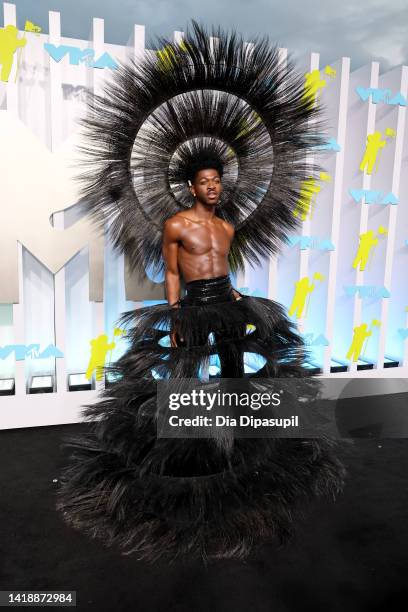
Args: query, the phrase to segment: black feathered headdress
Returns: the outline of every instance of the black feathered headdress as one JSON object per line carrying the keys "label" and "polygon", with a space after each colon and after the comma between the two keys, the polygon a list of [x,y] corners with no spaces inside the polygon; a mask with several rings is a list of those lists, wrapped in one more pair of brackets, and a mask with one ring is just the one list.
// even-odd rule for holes
{"label": "black feathered headdress", "polygon": [[85,140],[81,147],[83,172],[79,177],[88,212],[102,227],[108,222],[108,232],[115,246],[126,255],[132,269],[144,275],[147,268],[157,273],[163,271],[162,249],[162,230],[165,219],[192,205],[185,169],[204,149],[224,165],[223,192],[216,214],[232,223],[236,230],[229,261],[232,272],[241,268],[245,261],[259,264],[260,258],[277,252],[281,243],[299,222],[293,213],[301,195],[302,181],[317,177],[318,167],[313,160],[315,149],[323,143],[322,123],[318,106],[306,95],[303,76],[295,71],[291,61],[281,62],[279,50],[265,38],[249,44],[236,34],[214,29],[209,33],[194,22],[181,43],[160,39],[162,50],[157,53],[146,51],[143,60],[121,62],[105,87],[103,96],[92,95],[88,103],[88,115],[81,120]]}

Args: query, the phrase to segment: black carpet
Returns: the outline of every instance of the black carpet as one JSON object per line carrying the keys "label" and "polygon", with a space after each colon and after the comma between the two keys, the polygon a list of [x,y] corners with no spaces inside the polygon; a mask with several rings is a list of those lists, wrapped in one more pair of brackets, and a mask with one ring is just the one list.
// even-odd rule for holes
{"label": "black carpet", "polygon": [[84,424],[0,431],[1,496],[0,513],[0,590],[77,590],[77,610],[156,612],[268,612],[281,611],[308,612],[380,611],[405,609],[408,598],[407,574],[408,560],[408,439],[390,440],[356,439],[353,451],[344,456],[349,472],[346,489],[335,504],[327,500],[310,504],[305,518],[300,524],[296,540],[282,550],[266,544],[246,562],[220,561],[204,567],[198,562],[148,565],[117,553],[67,527],[55,509],[56,479],[69,451],[59,448],[63,436],[81,431]]}

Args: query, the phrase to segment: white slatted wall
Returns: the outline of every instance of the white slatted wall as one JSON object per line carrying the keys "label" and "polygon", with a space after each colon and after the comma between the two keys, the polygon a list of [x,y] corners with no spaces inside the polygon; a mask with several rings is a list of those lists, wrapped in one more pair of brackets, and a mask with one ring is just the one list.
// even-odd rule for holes
{"label": "white slatted wall", "polygon": [[[302,235],[330,238],[336,249],[331,251],[319,251],[283,245],[281,254],[256,269],[249,268],[237,278],[237,286],[254,291],[262,286],[264,295],[289,307],[293,296],[294,283],[301,277],[321,272],[325,277],[310,300],[310,317],[295,321],[302,333],[323,333],[330,343],[321,349],[321,364],[325,375],[329,375],[333,357],[344,358],[344,347],[351,342],[351,330],[363,321],[375,317],[381,320],[381,325],[370,345],[374,363],[373,370],[357,371],[356,364],[350,363],[348,372],[339,375],[406,376],[408,369],[408,339],[401,347],[400,367],[384,369],[384,358],[389,353],[388,334],[397,317],[399,327],[408,327],[408,313],[401,314],[404,301],[408,307],[408,290],[400,291],[397,305],[385,297],[369,305],[357,296],[345,298],[343,285],[381,284],[391,290],[400,283],[406,283],[404,277],[408,260],[408,247],[403,245],[408,236],[408,211],[407,148],[405,107],[360,102],[356,92],[356,86],[389,88],[406,96],[408,87],[408,67],[400,67],[381,75],[378,62],[351,72],[349,57],[330,64],[336,71],[336,78],[329,81],[321,94],[329,115],[330,136],[336,137],[341,151],[325,153],[323,164],[333,180],[319,193],[313,217],[303,222]],[[80,420],[80,405],[93,401],[103,382],[99,382],[93,390],[73,393],[67,391],[67,374],[83,370],[89,355],[89,340],[105,332],[110,334],[112,322],[125,309],[140,305],[126,300],[123,276],[123,260],[105,245],[105,301],[89,302],[88,287],[88,250],[84,249],[53,276],[52,296],[47,293],[50,284],[45,267],[41,298],[34,290],[39,281],[35,271],[42,264],[35,260],[29,270],[32,255],[18,242],[19,303],[1,306],[0,347],[12,343],[25,345],[38,331],[38,337],[51,337],[54,344],[64,353],[64,357],[43,360],[44,373],[55,374],[56,387],[53,394],[27,394],[27,385],[32,374],[42,370],[37,360],[0,360],[0,379],[11,374],[15,377],[16,395],[0,397],[0,428],[19,427],[75,422]],[[104,80],[109,77],[110,69],[96,69],[70,65],[67,59],[56,63],[44,49],[44,42],[94,48],[96,58],[106,51],[114,58],[140,57],[145,51],[145,27],[134,24],[126,46],[106,44],[104,38],[104,19],[94,18],[88,42],[61,37],[60,13],[51,11],[49,15],[49,34],[30,34],[30,55],[25,51],[21,73],[27,78],[15,81],[17,67],[15,62],[8,83],[0,83],[0,108],[21,120],[54,155],[61,155],[75,133],[82,106],[81,99],[64,96],[64,86],[87,87],[102,94]],[[382,263],[365,272],[356,271],[349,265],[358,245],[358,234],[377,227],[380,223],[388,228],[388,237],[376,251]],[[357,172],[368,133],[388,127],[396,129],[396,141],[383,152],[381,171],[371,176]],[[393,192],[401,200],[398,206],[371,206],[351,202],[350,188],[376,189]],[[56,211],[53,217],[54,230],[63,231],[75,214],[75,206],[70,213]],[[15,4],[4,3],[4,25],[17,23]],[[319,64],[319,54],[313,53],[304,62],[305,70],[324,69]],[[281,61],[286,62],[287,50],[280,49]],[[184,33],[175,31],[174,40],[179,41]],[[12,325],[6,315],[8,307],[12,313]],[[43,314],[54,311],[53,318]]]}

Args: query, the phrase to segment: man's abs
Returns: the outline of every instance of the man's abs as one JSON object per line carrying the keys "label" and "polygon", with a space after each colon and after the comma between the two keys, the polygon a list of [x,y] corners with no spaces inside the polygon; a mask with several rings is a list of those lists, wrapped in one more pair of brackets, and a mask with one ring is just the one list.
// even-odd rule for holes
{"label": "man's abs", "polygon": [[207,225],[195,223],[188,223],[181,233],[178,254],[178,265],[185,282],[206,278],[211,278],[228,274],[229,270],[228,261],[228,255],[230,248],[231,239],[221,222],[211,225]]}
{"label": "man's abs", "polygon": [[181,274],[185,282],[201,279],[212,278],[229,274],[228,253],[218,253],[212,249],[205,253],[195,254],[188,253],[183,247],[179,248],[178,264]]}

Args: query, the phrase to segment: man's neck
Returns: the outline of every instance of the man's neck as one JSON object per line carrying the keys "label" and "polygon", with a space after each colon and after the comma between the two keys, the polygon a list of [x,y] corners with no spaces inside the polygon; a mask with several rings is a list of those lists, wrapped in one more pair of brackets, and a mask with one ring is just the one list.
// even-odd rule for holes
{"label": "man's neck", "polygon": [[194,216],[198,220],[212,220],[215,215],[215,207],[207,205],[203,203],[196,199],[194,204],[190,209]]}

